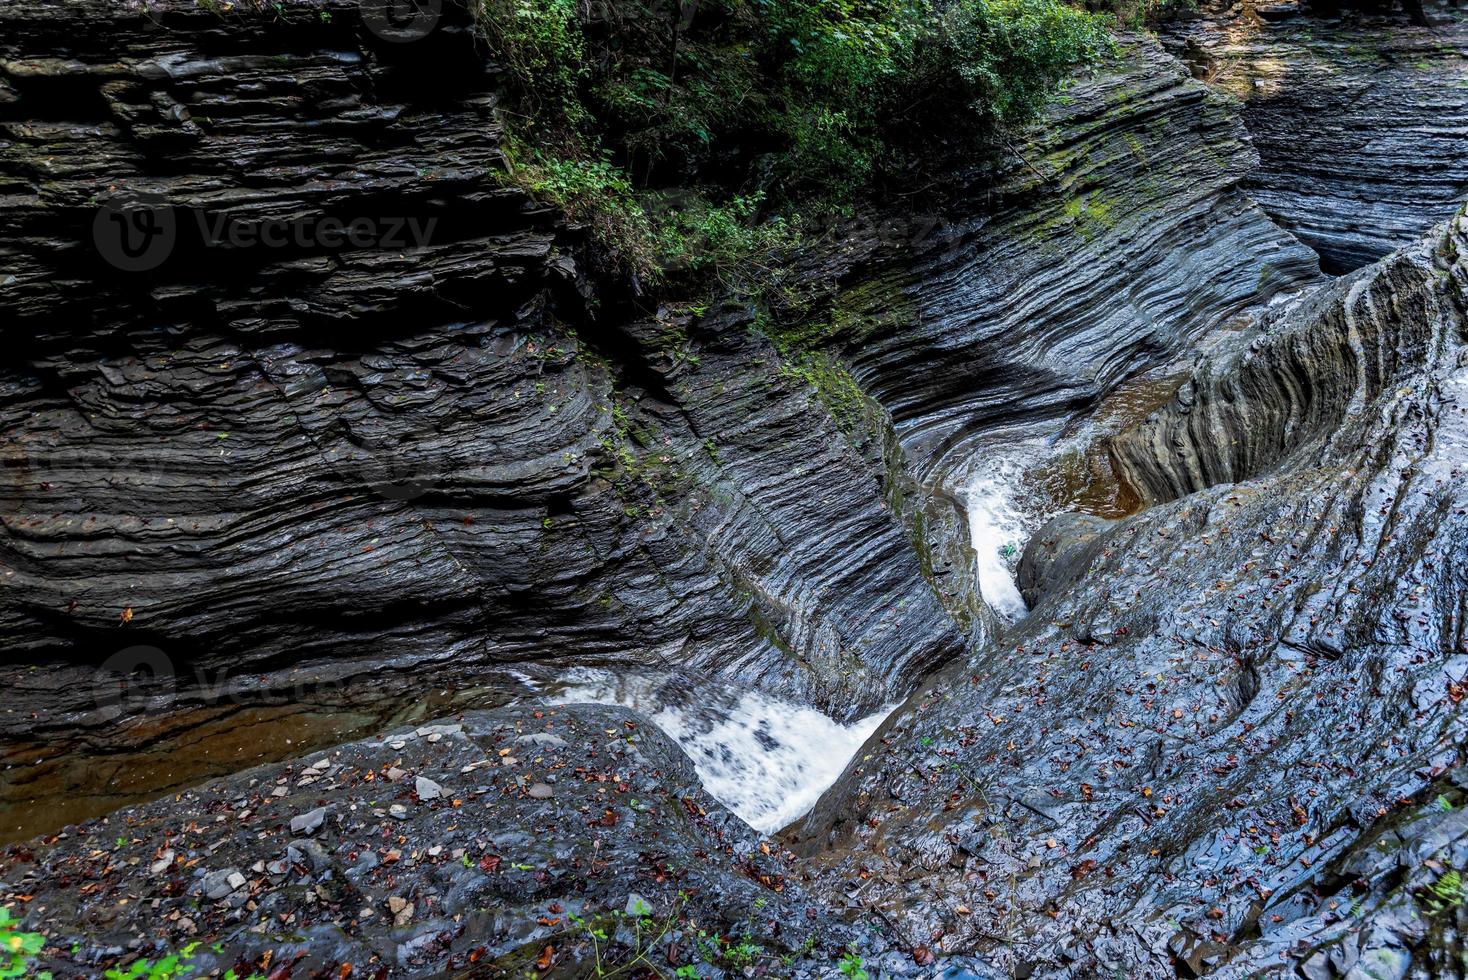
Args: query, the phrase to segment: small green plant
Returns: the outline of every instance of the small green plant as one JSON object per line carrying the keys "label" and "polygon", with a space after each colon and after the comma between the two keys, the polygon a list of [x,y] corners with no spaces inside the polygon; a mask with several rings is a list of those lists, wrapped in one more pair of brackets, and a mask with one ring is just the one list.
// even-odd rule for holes
{"label": "small green plant", "polygon": [[1439,876],[1425,891],[1424,895],[1428,909],[1434,913],[1444,912],[1461,906],[1466,898],[1463,879],[1459,870],[1450,868]]}
{"label": "small green plant", "polygon": [[[678,922],[687,899],[681,892],[679,898],[662,920],[655,920],[650,906],[643,900],[634,901],[632,915],[617,909],[596,923],[574,913],[568,914],[568,921],[592,948],[594,977],[609,978],[641,975],[649,971],[656,976],[665,976],[659,966],[655,965],[652,957]],[[612,922],[625,922],[631,929],[632,947],[629,955],[617,963],[612,962],[612,953],[615,945],[603,923],[609,918]],[[699,975],[693,966],[678,968],[673,975],[679,977],[695,977]]]}
{"label": "small green plant", "polygon": [[148,980],[173,980],[195,971],[195,966],[189,963],[200,944],[196,942],[185,946],[180,952],[170,954],[156,961],[141,959],[135,960],[124,969],[116,968],[107,970],[104,975],[109,980],[137,980],[141,978]]}
{"label": "small green plant", "polygon": [[849,980],[869,980],[869,974],[865,971],[863,958],[853,951],[849,951],[838,963],[839,972]]}
{"label": "small green plant", "polygon": [[38,980],[50,980],[50,972],[31,973],[29,967],[44,945],[44,936],[38,933],[20,932],[8,909],[0,907],[0,980],[9,980],[13,978],[34,977]]}
{"label": "small green plant", "polygon": [[745,941],[728,947],[724,954],[726,960],[737,969],[742,969],[753,964],[755,960],[763,951],[762,947]]}

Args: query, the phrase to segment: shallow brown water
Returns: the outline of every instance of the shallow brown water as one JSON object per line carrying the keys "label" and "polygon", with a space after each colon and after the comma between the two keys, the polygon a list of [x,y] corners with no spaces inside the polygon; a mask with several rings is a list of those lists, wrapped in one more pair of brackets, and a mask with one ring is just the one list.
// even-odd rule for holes
{"label": "shallow brown water", "polygon": [[416,723],[471,708],[491,707],[507,702],[512,696],[504,687],[488,687],[372,702],[198,707],[146,717],[117,727],[103,738],[96,736],[69,741],[12,741],[0,743],[0,845],[53,832],[71,824],[106,814],[121,807],[156,799],[218,777],[360,738],[389,727]]}
{"label": "shallow brown water", "polygon": [[1024,478],[1045,497],[1050,512],[1076,511],[1108,519],[1118,519],[1137,513],[1142,507],[1142,496],[1117,472],[1110,455],[1107,436],[1137,423],[1168,402],[1188,376],[1181,373],[1162,376],[1143,376],[1124,382],[1099,404],[1087,424],[1096,429],[1096,435],[1079,448],[1050,458],[1028,470]]}

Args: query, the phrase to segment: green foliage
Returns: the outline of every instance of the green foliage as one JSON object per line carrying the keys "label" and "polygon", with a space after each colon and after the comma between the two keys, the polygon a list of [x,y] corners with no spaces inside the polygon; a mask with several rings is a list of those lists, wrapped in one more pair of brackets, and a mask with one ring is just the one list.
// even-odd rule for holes
{"label": "green foliage", "polygon": [[150,980],[174,980],[194,971],[195,967],[187,962],[191,959],[200,943],[193,943],[184,947],[180,952],[171,954],[155,962],[144,959],[135,960],[125,969],[108,969],[105,974],[106,980],[136,980],[141,977]]}
{"label": "green foliage", "polygon": [[699,194],[637,194],[626,172],[606,159],[561,158],[511,143],[512,168],[508,178],[540,199],[558,206],[574,221],[586,224],[611,266],[653,282],[674,271],[696,278],[711,276],[727,280],[738,270],[748,273],[762,267],[756,257],[775,254],[793,245],[799,238],[792,224],[778,217],[758,224],[754,219],[763,195],[758,193],[734,197],[718,207]]}
{"label": "green foliage", "polygon": [[1109,47],[1105,17],[1086,13],[1060,0],[709,0],[684,6],[667,0],[612,0],[596,5],[570,0],[479,0],[479,23],[513,83],[507,120],[513,130],[510,179],[586,222],[615,265],[644,278],[722,276],[790,243],[799,212],[848,209],[860,195],[911,179],[913,168],[944,152],[968,159],[1004,142],[1003,132],[1032,118],[1061,78]]}
{"label": "green foliage", "polygon": [[586,45],[576,0],[481,0],[478,19],[500,58],[516,80],[519,94],[524,103],[552,124],[572,132],[587,120],[577,96],[578,87],[586,74]]}
{"label": "green foliage", "polygon": [[869,976],[864,967],[863,958],[854,952],[848,952],[838,963],[839,972],[849,980],[869,980]]}
{"label": "green foliage", "polygon": [[30,972],[29,967],[44,945],[44,937],[38,933],[20,932],[8,909],[0,908],[0,980],[25,977],[50,978],[50,973],[34,974]]}
{"label": "green foliage", "polygon": [[1428,909],[1432,912],[1437,913],[1455,909],[1462,904],[1468,897],[1460,871],[1450,868],[1439,876],[1437,880],[1425,889],[1424,896]]}
{"label": "green foliage", "polygon": [[[663,919],[656,919],[645,901],[636,903],[632,915],[616,909],[595,922],[573,913],[567,915],[573,929],[571,933],[590,945],[592,954],[591,974],[598,978],[613,978],[646,974],[663,975],[653,959],[670,933],[678,924],[687,899],[681,892],[679,898]],[[618,944],[603,924],[609,920],[613,923],[625,923],[631,930],[631,946],[615,950]],[[697,977],[697,970],[689,965],[674,972],[675,977]]]}
{"label": "green foliage", "polygon": [[1197,10],[1197,0],[1086,0],[1087,10],[1110,13],[1120,25],[1133,29],[1155,27]]}
{"label": "green foliage", "polygon": [[752,965],[763,952],[763,948],[758,945],[747,942],[729,945],[724,952],[724,957],[729,964],[738,970],[742,970],[746,967]]}
{"label": "green foliage", "polygon": [[637,275],[648,275],[656,270],[652,228],[647,214],[634,196],[632,186],[626,173],[605,158],[561,158],[541,150],[527,150],[515,140],[506,142],[511,167],[507,178],[541,200],[556,205],[573,221],[586,224],[594,240],[599,242],[610,266]]}
{"label": "green foliage", "polygon": [[762,223],[755,223],[755,217],[763,197],[761,193],[732,197],[727,204],[716,206],[695,195],[686,200],[682,207],[661,206],[654,214],[652,234],[658,264],[663,270],[684,269],[696,274],[712,274],[724,278],[741,269],[746,275],[750,270],[746,264],[760,257],[782,253],[798,242],[798,233],[790,222],[778,217]]}
{"label": "green foliage", "polygon": [[922,89],[946,111],[967,112],[969,126],[976,126],[980,131],[1027,120],[1041,109],[1046,98],[1074,65],[1091,59],[1106,47],[1107,40],[1101,22],[1071,6],[1051,0],[960,0],[944,7],[933,19],[933,26],[918,56],[917,72]]}

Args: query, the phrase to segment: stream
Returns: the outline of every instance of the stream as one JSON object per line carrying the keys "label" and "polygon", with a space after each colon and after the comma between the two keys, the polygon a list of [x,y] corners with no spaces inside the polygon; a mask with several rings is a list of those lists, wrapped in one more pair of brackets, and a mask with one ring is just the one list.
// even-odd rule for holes
{"label": "stream", "polygon": [[980,591],[992,610],[1006,622],[1013,623],[1023,618],[1028,611],[1016,583],[1015,569],[1028,539],[1048,515],[1042,516],[1027,490],[1026,471],[1044,452],[1046,442],[1040,438],[998,445],[980,455],[970,472],[965,495],[970,541],[975,553]]}
{"label": "stream", "polygon": [[845,726],[813,708],[779,700],[757,689],[738,686],[718,678],[699,678],[696,684],[681,676],[618,675],[606,670],[579,668],[568,673],[561,686],[545,694],[547,704],[587,703],[621,705],[641,712],[672,738],[691,757],[704,788],[757,830],[771,834],[807,813],[825,790],[832,785],[851,758],[896,705],[891,705]]}
{"label": "stream", "polygon": [[1012,625],[1029,614],[1015,576],[1027,542],[1051,517],[1069,510],[1110,519],[1126,518],[1140,509],[1140,498],[1117,475],[1107,454],[1106,437],[1141,420],[1170,399],[1185,375],[1181,365],[1173,365],[1123,381],[1090,412],[1065,421],[1048,421],[1013,429],[990,431],[966,448],[967,462],[947,478],[954,496],[965,501],[970,543],[974,551],[980,593],[993,611],[1003,621]]}

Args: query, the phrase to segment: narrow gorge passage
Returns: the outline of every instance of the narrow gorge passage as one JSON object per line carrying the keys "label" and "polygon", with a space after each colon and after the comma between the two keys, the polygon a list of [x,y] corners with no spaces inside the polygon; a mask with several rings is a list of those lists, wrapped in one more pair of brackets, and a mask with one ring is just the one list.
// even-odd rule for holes
{"label": "narrow gorge passage", "polygon": [[1027,485],[1027,471],[1045,448],[1042,440],[1026,442],[1000,442],[983,450],[972,466],[963,497],[967,510],[971,545],[975,554],[980,593],[993,611],[1011,625],[1024,616],[1027,610],[1015,579],[1018,558],[1030,536],[1051,514],[1034,512],[1028,505],[1033,492]]}
{"label": "narrow gorge passage", "polygon": [[[961,450],[952,453],[955,474],[947,479],[961,484],[980,595],[998,617],[1012,626],[1029,613],[1018,579],[1020,561],[1032,537],[1055,515],[1074,513],[1111,521],[1131,516],[1142,507],[1138,492],[1114,467],[1107,444],[1112,436],[1141,422],[1174,395],[1186,374],[1184,362],[1151,367],[1117,385],[1090,410],[1059,422],[1036,423],[1014,430],[1001,427],[964,440]],[[1249,309],[1216,335],[1199,337],[1195,349],[1202,352],[1222,337],[1257,319],[1266,308]],[[967,465],[959,461],[965,455],[973,457]],[[1279,301],[1269,308],[1281,308],[1288,303]]]}
{"label": "narrow gorge passage", "polygon": [[[1468,975],[1468,62],[1468,13],[1457,4],[1075,0],[742,0],[670,5],[647,0],[281,0],[0,0],[0,740],[0,974],[61,978],[664,980],[1422,979]],[[158,266],[130,270],[97,229],[127,229],[171,247]]]}

